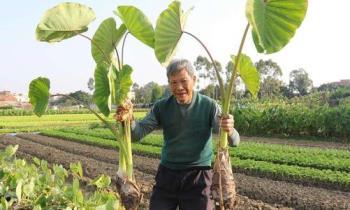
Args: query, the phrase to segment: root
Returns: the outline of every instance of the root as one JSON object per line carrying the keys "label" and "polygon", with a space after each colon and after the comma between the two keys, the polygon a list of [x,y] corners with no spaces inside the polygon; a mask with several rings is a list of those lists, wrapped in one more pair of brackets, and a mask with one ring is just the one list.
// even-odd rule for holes
{"label": "root", "polygon": [[137,210],[140,203],[142,199],[142,194],[140,188],[136,183],[135,181],[128,180],[128,179],[117,176],[116,186],[121,199],[121,202],[123,206],[124,206],[126,210]]}
{"label": "root", "polygon": [[[211,189],[212,198],[215,204],[221,204],[221,209],[223,206],[225,210],[229,210],[234,209],[236,193],[234,177],[233,176],[232,168],[229,157],[228,149],[218,150],[214,164],[213,171],[213,177]],[[221,183],[221,188],[220,186]]]}

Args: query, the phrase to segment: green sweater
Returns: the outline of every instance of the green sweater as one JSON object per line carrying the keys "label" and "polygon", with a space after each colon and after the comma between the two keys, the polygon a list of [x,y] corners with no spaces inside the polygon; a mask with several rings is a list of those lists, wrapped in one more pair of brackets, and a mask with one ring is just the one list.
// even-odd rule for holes
{"label": "green sweater", "polygon": [[[184,169],[199,166],[211,166],[212,152],[212,130],[216,133],[218,132],[218,124],[216,117],[220,111],[215,101],[208,97],[195,92],[194,91],[192,102],[188,105],[182,105],[178,104],[174,95],[156,102],[150,112],[143,120],[132,125],[132,140],[138,140],[157,128],[163,128],[164,143],[161,155],[161,164],[171,169]],[[239,134],[235,131],[236,137],[231,137],[234,142],[233,144],[237,145],[239,141]]]}

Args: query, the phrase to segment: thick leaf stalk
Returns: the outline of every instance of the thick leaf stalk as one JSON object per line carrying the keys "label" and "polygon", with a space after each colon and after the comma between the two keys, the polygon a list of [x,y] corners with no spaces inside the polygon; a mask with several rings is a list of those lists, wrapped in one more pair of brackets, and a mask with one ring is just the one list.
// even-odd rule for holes
{"label": "thick leaf stalk", "polygon": [[[228,134],[220,129],[220,136],[217,147],[217,152],[215,161],[214,166],[214,170],[213,181],[211,190],[214,201],[219,204],[221,210],[228,209],[233,209],[235,202],[236,191],[235,190],[235,184],[231,165],[229,157],[228,146],[228,139],[227,141]],[[235,63],[227,89],[221,99],[222,105],[222,116],[226,116],[229,115],[229,111],[232,93],[237,75],[237,68],[244,44],[249,27],[247,23],[240,45],[235,62]],[[218,73],[217,75],[219,78],[220,76]]]}
{"label": "thick leaf stalk", "polygon": [[126,166],[126,174],[128,179],[133,180],[133,165],[132,156],[131,137],[131,133],[130,118],[123,122],[124,126],[123,127],[124,138],[122,139],[124,140],[123,142],[125,145],[126,150],[126,154],[124,154],[125,158]]}
{"label": "thick leaf stalk", "polygon": [[[250,25],[248,23],[245,29],[240,45],[236,58],[234,67],[231,76],[231,78],[227,87],[227,91],[226,89],[225,94],[222,98],[222,115],[226,117],[229,113],[230,104],[231,100],[231,96],[234,88],[235,81],[237,77],[237,68],[244,44],[248,31]],[[227,133],[225,132],[220,132],[220,137],[218,150],[220,148],[227,148],[228,143],[227,138]]]}
{"label": "thick leaf stalk", "polygon": [[[121,198],[122,205],[128,210],[137,209],[140,203],[142,198],[142,194],[140,188],[137,184],[133,172],[132,150],[131,141],[131,123],[132,113],[130,113],[131,107],[122,107],[125,111],[124,115],[118,115],[124,120],[120,123],[120,130],[121,132],[119,138],[121,139],[120,143],[119,158],[119,167],[117,175],[117,179],[116,186]],[[128,106],[127,102],[124,106]]]}

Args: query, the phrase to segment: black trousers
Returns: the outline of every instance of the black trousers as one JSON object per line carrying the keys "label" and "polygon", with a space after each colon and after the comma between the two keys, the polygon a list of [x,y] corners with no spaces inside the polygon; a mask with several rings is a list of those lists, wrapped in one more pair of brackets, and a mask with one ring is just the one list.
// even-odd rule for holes
{"label": "black trousers", "polygon": [[199,167],[182,170],[174,170],[167,168],[160,164],[158,170],[156,177],[155,176],[156,183],[153,189],[150,201],[150,210],[175,210],[178,206],[180,210],[213,210],[213,202],[210,198],[210,188],[212,181],[212,169],[209,167]]}

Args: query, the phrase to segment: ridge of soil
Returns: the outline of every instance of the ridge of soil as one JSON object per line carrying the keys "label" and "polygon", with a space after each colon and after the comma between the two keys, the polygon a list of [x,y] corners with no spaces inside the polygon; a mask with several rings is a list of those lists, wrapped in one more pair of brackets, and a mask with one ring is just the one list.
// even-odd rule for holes
{"label": "ridge of soil", "polygon": [[[349,186],[343,186],[343,185],[320,181],[299,179],[298,178],[285,176],[277,175],[267,172],[263,172],[249,169],[238,168],[233,170],[234,172],[251,176],[255,177],[268,178],[269,180],[282,181],[311,187],[324,188],[332,190],[338,190],[348,192],[350,192]],[[73,148],[67,148],[60,145],[64,145],[64,143],[58,141],[56,137],[54,141],[47,141],[44,139],[51,138],[46,136],[26,134],[17,134],[16,137],[27,139],[42,144],[55,147],[64,150],[68,150],[73,153],[78,154],[85,155],[83,156],[91,157],[90,153],[86,153],[87,149],[83,152],[82,152]],[[147,173],[155,174],[157,169],[151,166],[154,165],[158,165],[159,161],[157,156],[152,156],[138,153],[134,153],[135,159],[144,159],[140,162],[147,162],[144,164],[137,164],[133,166]],[[107,159],[99,156],[93,156],[95,159],[108,162],[118,164],[118,156],[113,153],[108,157],[111,157]],[[76,145],[78,148],[80,144],[92,146],[87,143],[76,143],[76,142],[64,139],[60,139],[60,141],[69,141],[72,145]],[[104,154],[105,151],[102,147],[97,147],[97,154],[99,153]],[[149,166],[147,163],[152,163]],[[107,150],[111,150],[109,147]],[[97,146],[91,145],[95,147]],[[116,151],[112,149],[114,152]],[[147,161],[143,161],[146,159]],[[153,162],[156,161],[156,163]]]}
{"label": "ridge of soil", "polygon": [[[236,184],[238,193],[238,204],[237,209],[287,209],[288,207],[299,209],[350,209],[350,192],[345,192],[314,187],[308,187],[292,183],[285,182],[250,176],[240,173],[235,173]],[[57,163],[62,164],[65,168],[69,167],[69,163],[80,161],[84,168],[84,174],[92,179],[102,173],[109,175],[115,184],[115,176],[117,169],[117,162],[118,154],[116,150],[106,149],[60,139],[30,134],[20,134],[17,136],[6,135],[0,136],[0,148],[10,144],[20,144],[19,151],[21,155],[26,154],[30,156],[35,156],[41,159],[45,159],[50,163]],[[136,178],[141,186],[142,191],[144,195],[143,209],[147,209],[150,194],[154,181],[154,175],[157,169],[159,163],[159,159],[135,155],[133,157]]]}

